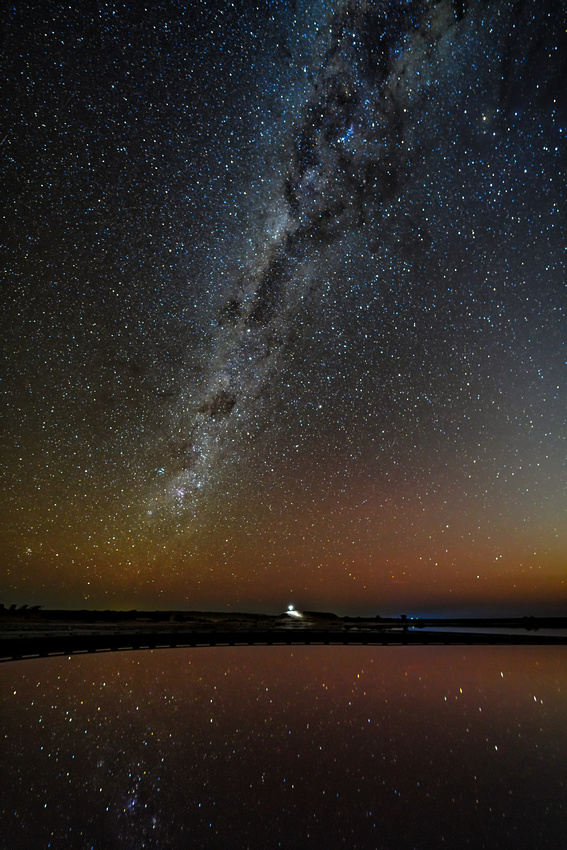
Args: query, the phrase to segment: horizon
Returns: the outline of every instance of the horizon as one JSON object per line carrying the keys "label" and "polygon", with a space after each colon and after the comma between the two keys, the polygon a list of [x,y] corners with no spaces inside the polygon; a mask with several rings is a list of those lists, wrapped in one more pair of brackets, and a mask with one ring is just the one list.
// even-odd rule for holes
{"label": "horizon", "polygon": [[248,609],[230,610],[183,608],[93,608],[45,607],[41,605],[7,604],[0,602],[0,614],[23,615],[36,615],[57,613],[137,615],[156,614],[181,614],[203,616],[252,616],[274,618],[292,614],[299,615],[328,616],[346,620],[398,620],[404,622],[419,620],[453,620],[528,621],[536,621],[548,619],[567,619],[567,611],[553,608],[547,612],[536,614],[516,611],[504,613],[499,608],[491,611],[486,609],[436,610],[417,613],[389,613],[370,611],[360,613],[333,611],[289,605],[280,610],[259,610],[255,611]]}

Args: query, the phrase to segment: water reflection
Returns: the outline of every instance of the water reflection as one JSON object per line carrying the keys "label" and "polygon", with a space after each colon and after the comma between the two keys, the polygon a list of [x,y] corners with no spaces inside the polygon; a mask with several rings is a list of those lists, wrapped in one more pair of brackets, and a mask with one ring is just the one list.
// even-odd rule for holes
{"label": "water reflection", "polygon": [[2,821],[12,849],[33,847],[158,848],[215,847],[314,847],[385,848],[563,846],[566,815],[566,661],[564,648],[512,647],[255,647],[126,653],[6,664],[0,671],[3,707],[2,763],[5,767]]}

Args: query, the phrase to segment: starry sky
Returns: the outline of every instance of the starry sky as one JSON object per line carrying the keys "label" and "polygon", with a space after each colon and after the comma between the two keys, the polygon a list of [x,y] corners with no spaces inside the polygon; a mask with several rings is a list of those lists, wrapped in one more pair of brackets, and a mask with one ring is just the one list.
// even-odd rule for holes
{"label": "starry sky", "polygon": [[20,2],[2,6],[0,171],[5,411],[2,433],[2,596],[4,601],[66,607],[180,608],[279,612],[288,605],[353,614],[463,612],[565,613],[565,319],[566,7],[563,0],[451,2],[332,0],[266,2]]}

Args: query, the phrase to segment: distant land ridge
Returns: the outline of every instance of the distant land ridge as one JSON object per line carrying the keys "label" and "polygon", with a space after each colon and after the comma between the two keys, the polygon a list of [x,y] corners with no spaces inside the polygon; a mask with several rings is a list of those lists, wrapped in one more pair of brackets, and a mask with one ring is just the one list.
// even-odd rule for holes
{"label": "distant land ridge", "polygon": [[516,644],[567,645],[567,617],[465,618],[409,618],[405,615],[396,618],[339,616],[333,613],[296,610],[292,608],[278,615],[190,611],[43,610],[40,606],[4,606],[0,604],[0,661],[115,651],[168,648],[188,648],[222,646],[331,645],[397,646],[404,645],[505,645]]}

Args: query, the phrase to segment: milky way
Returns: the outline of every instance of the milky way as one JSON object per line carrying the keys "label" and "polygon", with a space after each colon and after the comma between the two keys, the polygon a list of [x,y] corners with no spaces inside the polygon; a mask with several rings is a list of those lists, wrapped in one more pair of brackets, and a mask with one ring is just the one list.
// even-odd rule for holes
{"label": "milky way", "polygon": [[[293,106],[293,123],[284,143],[284,154],[275,171],[269,207],[259,211],[254,255],[230,286],[216,316],[217,330],[205,356],[204,379],[197,393],[182,399],[163,461],[165,503],[174,508],[195,507],[197,497],[208,489],[237,442],[266,413],[264,396],[269,381],[278,379],[278,367],[296,327],[299,308],[319,282],[322,264],[335,262],[341,237],[353,231],[364,234],[368,254],[379,266],[388,252],[400,253],[399,238],[385,232],[384,209],[390,207],[408,218],[406,238],[418,253],[424,238],[418,219],[408,212],[404,189],[429,172],[432,151],[443,151],[442,160],[470,157],[470,138],[454,143],[455,123],[462,135],[488,136],[483,147],[500,144],[519,83],[510,31],[520,40],[529,39],[530,12],[496,4],[472,5],[442,2],[425,10],[420,2],[394,4],[339,3],[325,21],[321,62],[303,95]],[[542,44],[528,60],[537,65],[545,51]],[[363,257],[360,277],[368,273]],[[384,271],[380,285],[390,284]],[[399,346],[403,349],[406,340],[400,334]]]}
{"label": "milky way", "polygon": [[141,12],[126,5],[94,4],[80,12],[48,5],[5,10],[3,167],[7,368],[7,423],[3,434],[6,583],[11,593],[69,594],[81,600],[163,593],[174,608],[179,597],[217,605],[249,603],[254,609],[304,599],[306,605],[373,606],[376,598],[425,600],[507,600],[523,610],[527,598],[564,600],[565,425],[564,421],[565,245],[564,171],[566,138],[564,2],[325,2],[315,3],[154,5]]}
{"label": "milky way", "polygon": [[181,425],[181,443],[175,442],[175,465],[181,470],[168,485],[169,495],[183,503],[206,485],[209,471],[234,439],[234,432],[247,427],[257,412],[258,401],[287,344],[300,303],[308,296],[315,274],[311,257],[331,248],[344,229],[369,227],[383,204],[394,200],[416,147],[404,117],[410,107],[418,107],[423,88],[412,78],[415,66],[428,61],[427,52],[436,50],[437,42],[456,26],[458,15],[442,4],[425,15],[416,2],[403,9],[352,3],[340,8],[331,16],[328,26],[330,41],[318,72],[288,141],[289,162],[280,165],[277,208],[270,213],[278,224],[266,232],[261,251],[239,280],[218,315],[219,332],[210,359],[204,395],[193,417],[190,429]]}

